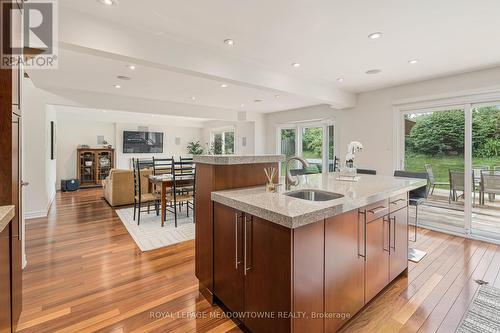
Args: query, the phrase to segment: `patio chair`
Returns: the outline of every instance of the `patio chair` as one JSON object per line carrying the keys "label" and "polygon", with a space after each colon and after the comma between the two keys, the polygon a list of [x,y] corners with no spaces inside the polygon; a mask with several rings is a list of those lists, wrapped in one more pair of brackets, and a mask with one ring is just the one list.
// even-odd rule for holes
{"label": "patio chair", "polygon": [[431,190],[430,194],[432,195],[434,192],[436,186],[447,186],[449,189],[450,183],[451,182],[440,182],[436,181],[435,176],[434,177],[432,166],[429,164],[425,164],[425,168],[429,178],[429,184],[431,188]]}
{"label": "patio chair", "polygon": [[475,183],[479,183],[481,179],[481,175],[482,171],[486,171],[490,170],[490,167],[485,165],[479,165],[475,166],[472,166],[473,171],[473,175],[475,182]]}
{"label": "patio chair", "polygon": [[[450,189],[449,198],[449,204],[451,204],[451,201],[457,201],[459,197],[464,195],[465,191],[465,173],[462,171],[457,171],[449,170]],[[457,195],[458,190],[463,192],[463,194],[461,195]]]}
{"label": "patio chair", "polygon": [[[461,197],[465,197],[465,175],[464,171],[459,171],[449,170],[450,187],[449,200],[450,205],[452,201],[457,201]],[[473,192],[473,203],[475,203],[476,193],[477,188],[475,184],[474,177],[474,173],[472,173],[472,183],[474,184],[472,188]],[[462,192],[462,194],[458,196],[458,192]]]}
{"label": "patio chair", "polygon": [[500,166],[494,166],[493,170],[496,171],[500,171]]}
{"label": "patio chair", "polygon": [[482,171],[481,174],[480,197],[480,206],[485,204],[484,198],[485,194],[489,194],[489,198],[490,202],[494,201],[496,194],[500,194],[500,171]]}

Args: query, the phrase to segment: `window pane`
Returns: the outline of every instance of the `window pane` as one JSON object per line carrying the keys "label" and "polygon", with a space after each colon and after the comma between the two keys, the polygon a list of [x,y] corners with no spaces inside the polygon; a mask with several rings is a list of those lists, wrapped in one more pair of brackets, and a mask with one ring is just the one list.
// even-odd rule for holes
{"label": "window pane", "polygon": [[310,128],[304,128],[302,131],[302,156],[308,161],[311,166],[315,165],[317,167],[319,172],[322,172],[323,160],[323,127],[312,127]]}
{"label": "window pane", "polygon": [[225,132],[224,135],[224,153],[227,155],[234,154],[234,132]]}
{"label": "window pane", "polygon": [[222,148],[223,142],[221,133],[216,133],[218,134],[214,134],[214,140],[213,144],[214,154],[216,155],[220,155],[223,153]]}
{"label": "window pane", "polygon": [[481,107],[473,109],[472,114],[472,166],[474,182],[473,193],[474,200],[472,212],[472,233],[489,238],[500,239],[500,132],[500,106],[492,106],[490,107]]}
{"label": "window pane", "polygon": [[[404,166],[407,171],[423,173],[427,173],[430,185],[428,199],[418,208],[419,224],[457,231],[463,228],[465,219],[464,208],[466,192],[464,194],[465,184],[465,164],[464,160],[465,140],[465,112],[461,110],[445,110],[447,111],[424,112],[405,115],[405,157]],[[411,223],[413,223],[416,213],[414,206],[411,206]]]}
{"label": "window pane", "polygon": [[[294,129],[281,129],[280,138],[280,153],[286,156],[285,160],[296,155],[296,130]],[[286,161],[283,161],[281,166],[283,171],[284,170]]]}
{"label": "window pane", "polygon": [[328,126],[328,166],[329,172],[334,172],[335,170],[335,162],[334,141],[334,126],[332,126],[334,125]]}

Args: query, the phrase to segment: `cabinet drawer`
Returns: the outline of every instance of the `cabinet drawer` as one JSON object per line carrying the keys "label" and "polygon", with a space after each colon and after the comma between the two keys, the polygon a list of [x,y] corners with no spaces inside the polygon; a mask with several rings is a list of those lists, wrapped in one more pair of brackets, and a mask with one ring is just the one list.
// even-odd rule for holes
{"label": "cabinet drawer", "polygon": [[383,200],[364,207],[360,209],[360,213],[364,214],[366,218],[366,222],[370,222],[377,219],[389,214],[389,201],[387,200]]}
{"label": "cabinet drawer", "polygon": [[399,210],[408,206],[408,193],[403,194],[391,197],[389,201],[389,205],[390,211],[391,213]]}

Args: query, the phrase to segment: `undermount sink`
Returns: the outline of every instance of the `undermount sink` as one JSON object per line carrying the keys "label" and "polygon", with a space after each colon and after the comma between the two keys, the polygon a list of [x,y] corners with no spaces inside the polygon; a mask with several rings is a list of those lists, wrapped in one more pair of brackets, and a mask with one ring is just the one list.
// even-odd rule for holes
{"label": "undermount sink", "polygon": [[300,199],[311,201],[327,201],[337,199],[344,197],[344,195],[336,193],[317,190],[295,190],[297,191],[287,192],[289,193],[284,193],[284,195]]}

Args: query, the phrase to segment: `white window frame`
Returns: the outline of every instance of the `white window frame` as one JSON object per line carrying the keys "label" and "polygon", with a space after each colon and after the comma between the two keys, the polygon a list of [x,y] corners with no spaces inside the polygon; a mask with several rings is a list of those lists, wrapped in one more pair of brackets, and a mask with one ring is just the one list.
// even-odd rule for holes
{"label": "white window frame", "polygon": [[224,127],[213,129],[211,130],[210,135],[210,142],[212,146],[214,143],[216,133],[217,134],[221,134],[222,136],[222,155],[226,155],[225,148],[225,133],[228,132],[232,132],[234,136],[233,149],[233,154],[235,154],[236,144],[236,130],[234,126],[230,126],[228,127]]}
{"label": "white window frame", "polygon": [[276,143],[275,150],[277,154],[281,154],[281,130],[286,129],[294,129],[296,134],[296,144],[295,151],[298,156],[302,157],[302,131],[307,128],[322,128],[323,132],[322,155],[323,156],[322,163],[322,173],[329,173],[328,164],[329,163],[328,156],[328,127],[333,125],[334,129],[334,153],[338,152],[338,132],[337,127],[335,121],[331,120],[325,120],[323,121],[317,121],[294,123],[288,123],[280,124],[276,125],[275,135]]}

